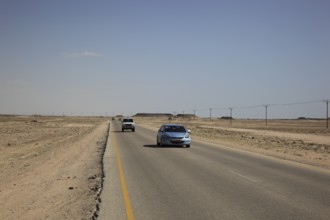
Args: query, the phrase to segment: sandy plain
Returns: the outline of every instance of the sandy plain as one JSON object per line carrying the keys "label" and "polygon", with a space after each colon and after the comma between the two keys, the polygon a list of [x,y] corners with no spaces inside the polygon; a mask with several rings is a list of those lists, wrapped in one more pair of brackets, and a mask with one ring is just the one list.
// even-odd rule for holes
{"label": "sandy plain", "polygon": [[[99,198],[102,188],[103,173],[102,166],[102,159],[109,132],[109,119],[105,118],[69,117],[52,117],[0,116],[0,219],[96,219],[98,211]],[[227,120],[187,119],[188,118],[170,120],[159,118],[134,118],[137,124],[157,131],[161,124],[170,122],[183,124],[192,131],[193,140],[198,139],[271,156],[324,168],[330,170],[330,129],[325,129],[325,121],[319,120],[269,120],[266,127],[263,120],[235,120],[231,121]]]}
{"label": "sandy plain", "polygon": [[97,118],[41,117],[24,117],[0,116],[0,123],[0,219],[92,219],[96,217],[99,197],[102,185],[102,158],[107,139],[109,126],[108,120]]}

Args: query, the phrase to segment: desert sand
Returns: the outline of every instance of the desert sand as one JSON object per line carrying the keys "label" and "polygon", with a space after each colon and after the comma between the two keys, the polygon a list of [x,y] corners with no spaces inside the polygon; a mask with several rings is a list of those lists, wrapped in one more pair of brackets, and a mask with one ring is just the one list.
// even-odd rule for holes
{"label": "desert sand", "polygon": [[108,134],[109,123],[106,119],[96,118],[42,117],[7,117],[0,117],[0,205],[1,209],[0,219],[93,219],[97,213],[98,200],[102,185],[102,158]]}
{"label": "desert sand", "polygon": [[[103,173],[102,160],[109,132],[109,119],[92,117],[50,117],[16,116],[0,116],[0,204],[1,208],[0,219],[93,219],[97,217],[100,194],[102,189]],[[202,140],[257,153],[327,169],[330,169],[330,129],[325,129],[325,121],[319,120],[269,120],[267,127],[263,120],[233,120],[231,124],[229,120],[218,120],[177,118],[169,122],[184,124],[191,131],[193,140]],[[135,118],[136,124],[156,130],[164,123],[169,123],[168,118]]]}

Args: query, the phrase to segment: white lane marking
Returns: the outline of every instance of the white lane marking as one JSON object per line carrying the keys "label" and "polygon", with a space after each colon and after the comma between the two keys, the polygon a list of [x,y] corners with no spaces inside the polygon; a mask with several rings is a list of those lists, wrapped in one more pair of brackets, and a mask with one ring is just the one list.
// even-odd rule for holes
{"label": "white lane marking", "polygon": [[248,177],[245,176],[236,172],[230,170],[230,172],[243,178],[253,182],[257,183],[257,181]]}

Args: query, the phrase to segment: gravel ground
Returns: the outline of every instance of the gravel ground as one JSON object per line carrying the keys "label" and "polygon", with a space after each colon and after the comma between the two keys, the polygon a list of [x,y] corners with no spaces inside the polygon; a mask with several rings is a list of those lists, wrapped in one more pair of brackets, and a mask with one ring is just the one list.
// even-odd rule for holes
{"label": "gravel ground", "polygon": [[93,219],[97,213],[98,200],[102,185],[102,158],[108,135],[109,122],[105,119],[97,118],[42,117],[18,117],[0,116],[0,123],[0,204],[1,208],[0,219]]}

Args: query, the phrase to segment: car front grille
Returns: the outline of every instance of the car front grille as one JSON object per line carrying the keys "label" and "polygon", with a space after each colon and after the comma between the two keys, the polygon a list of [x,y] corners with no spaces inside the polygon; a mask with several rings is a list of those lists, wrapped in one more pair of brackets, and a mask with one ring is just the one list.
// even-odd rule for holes
{"label": "car front grille", "polygon": [[180,144],[184,142],[183,139],[183,137],[172,137],[170,141],[171,143],[176,144]]}

